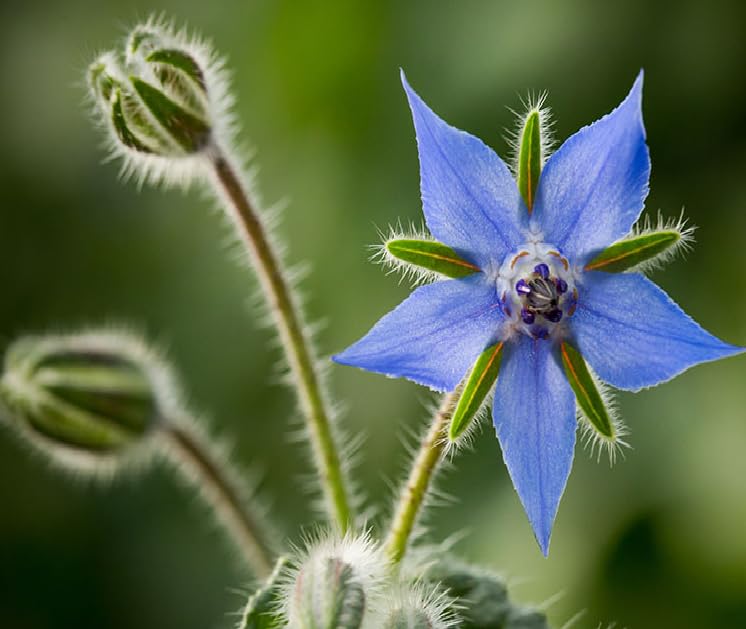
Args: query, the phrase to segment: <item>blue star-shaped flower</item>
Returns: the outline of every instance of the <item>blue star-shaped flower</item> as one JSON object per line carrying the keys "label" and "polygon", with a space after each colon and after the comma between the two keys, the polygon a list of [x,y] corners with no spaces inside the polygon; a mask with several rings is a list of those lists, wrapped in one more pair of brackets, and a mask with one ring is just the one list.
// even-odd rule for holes
{"label": "blue star-shaped flower", "polygon": [[504,341],[503,356],[492,405],[494,423],[509,473],[544,554],[548,552],[551,529],[572,464],[576,433],[576,400],[558,355],[562,341],[569,340],[603,381],[622,390],[637,390],[667,381],[695,364],[722,358],[743,351],[710,335],[679,308],[659,287],[637,272],[613,274],[585,268],[598,252],[628,234],[642,211],[648,188],[650,163],[641,112],[642,72],[626,98],[614,111],[570,137],[544,164],[530,212],[506,163],[477,138],[450,126],[433,113],[402,77],[413,115],[419,153],[423,210],[431,235],[451,248],[478,271],[461,279],[447,279],[417,288],[403,303],[381,319],[365,337],[334,358],[337,362],[396,377],[404,377],[439,391],[454,391],[486,348]]}

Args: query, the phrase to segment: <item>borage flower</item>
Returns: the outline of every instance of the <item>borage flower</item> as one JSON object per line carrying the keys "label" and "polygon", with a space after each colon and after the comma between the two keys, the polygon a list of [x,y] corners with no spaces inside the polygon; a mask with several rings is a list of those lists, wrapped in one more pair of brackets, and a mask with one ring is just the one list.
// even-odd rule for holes
{"label": "borage flower", "polygon": [[543,553],[547,554],[551,530],[572,464],[578,420],[605,446],[618,445],[622,427],[608,408],[604,389],[588,367],[604,382],[623,390],[637,390],[665,382],[693,365],[738,353],[743,349],[724,343],[701,328],[640,271],[685,244],[690,233],[680,222],[641,230],[634,228],[647,196],[650,164],[641,112],[642,72],[626,98],[614,111],[569,138],[547,161],[546,111],[537,106],[528,111],[517,136],[516,179],[503,161],[478,139],[445,123],[432,112],[401,76],[414,119],[419,154],[423,211],[432,239],[393,239],[386,242],[385,254],[401,263],[415,265],[447,278],[419,287],[362,339],[334,358],[337,362],[396,377],[403,377],[441,392],[463,387],[449,435],[453,441],[461,436],[496,381],[491,412],[506,465]]}

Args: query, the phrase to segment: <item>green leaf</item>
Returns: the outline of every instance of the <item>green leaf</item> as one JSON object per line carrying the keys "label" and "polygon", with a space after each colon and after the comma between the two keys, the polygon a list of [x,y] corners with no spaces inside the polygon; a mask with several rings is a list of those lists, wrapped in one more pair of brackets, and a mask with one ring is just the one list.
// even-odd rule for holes
{"label": "green leaf", "polygon": [[130,80],[135,90],[145,105],[153,116],[170,137],[188,153],[198,152],[205,144],[210,134],[210,128],[205,122],[183,108],[172,100],[162,92],[148,83],[136,77],[132,76]]}
{"label": "green leaf", "polygon": [[616,273],[623,272],[633,267],[650,260],[663,253],[680,242],[682,237],[681,233],[676,230],[660,230],[646,233],[614,243],[599,254],[585,266],[585,270],[595,270]]}
{"label": "green leaf", "polygon": [[614,425],[609,415],[602,397],[598,390],[594,381],[581,354],[567,342],[562,342],[560,349],[564,370],[570,384],[576,396],[577,401],[586,417],[596,430],[607,439],[614,439],[615,435]]}
{"label": "green leaf", "polygon": [[435,241],[415,239],[396,239],[386,242],[385,247],[389,254],[402,261],[452,278],[461,278],[480,271],[478,267],[462,259],[454,250],[447,246]]}
{"label": "green leaf", "polygon": [[533,208],[534,200],[542,165],[541,144],[541,127],[540,114],[539,110],[533,110],[527,115],[519,140],[518,175],[517,180],[520,193],[530,213]]}
{"label": "green leaf", "polygon": [[280,556],[272,573],[262,586],[251,595],[244,609],[241,622],[238,629],[278,629],[283,625],[279,611],[280,607],[280,590],[278,583],[283,571],[288,563],[288,559]]}
{"label": "green leaf", "polygon": [[466,382],[451,420],[449,431],[449,441],[456,441],[468,428],[479,409],[483,401],[493,387],[498,375],[501,362],[503,343],[501,342],[486,349],[477,360]]}

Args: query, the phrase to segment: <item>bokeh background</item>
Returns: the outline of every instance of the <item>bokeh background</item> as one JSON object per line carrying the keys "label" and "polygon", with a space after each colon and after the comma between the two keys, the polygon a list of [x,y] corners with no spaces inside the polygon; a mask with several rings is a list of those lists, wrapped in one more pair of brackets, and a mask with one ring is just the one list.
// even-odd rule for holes
{"label": "bokeh background", "polygon": [[[101,163],[104,153],[82,102],[81,75],[96,51],[111,46],[134,21],[159,10],[208,34],[230,61],[245,139],[256,149],[264,199],[289,202],[280,233],[290,246],[290,262],[311,261],[312,273],[304,284],[310,316],[327,322],[318,341],[327,354],[353,341],[409,291],[369,262],[367,247],[390,222],[420,220],[416,146],[398,71],[403,66],[416,89],[448,121],[485,139],[502,154],[521,94],[547,88],[560,139],[609,110],[623,97],[641,66],[646,72],[644,115],[654,164],[648,210],[676,216],[683,207],[699,229],[696,250],[654,277],[694,318],[726,340],[746,345],[746,74],[746,17],[739,1],[520,2],[250,1],[243,2],[30,0],[0,4],[0,346],[20,333],[115,320],[133,322],[169,350],[195,406],[211,416],[222,434],[234,435],[237,457],[264,473],[264,486],[291,539],[312,518],[298,479],[308,471],[305,457],[288,439],[288,419],[295,411],[287,390],[276,384],[277,353],[250,303],[254,282],[224,245],[226,229],[201,195],[164,192],[117,181],[117,165]],[[612,470],[579,448],[547,560],[540,555],[506,473],[490,426],[441,482],[458,503],[432,513],[433,540],[466,530],[458,550],[510,576],[517,599],[538,602],[563,592],[549,613],[557,627],[582,608],[587,613],[577,626],[593,628],[602,622],[637,628],[745,627],[746,616],[746,360],[738,358],[697,368],[663,387],[618,398],[634,446]],[[6,629],[125,627],[179,629],[231,626],[247,592],[248,576],[194,501],[161,469],[103,490],[56,475],[0,430],[0,626]],[[331,373],[334,392],[347,406],[348,430],[368,435],[360,480],[373,503],[384,504],[406,464],[402,436],[423,423],[425,391],[411,384],[334,366]]]}

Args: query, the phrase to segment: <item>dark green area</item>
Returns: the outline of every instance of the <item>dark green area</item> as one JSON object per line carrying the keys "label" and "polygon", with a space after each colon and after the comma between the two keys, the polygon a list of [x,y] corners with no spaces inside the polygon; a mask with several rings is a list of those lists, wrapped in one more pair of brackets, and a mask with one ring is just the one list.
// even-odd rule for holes
{"label": "dark green area", "polygon": [[169,65],[184,73],[190,78],[204,91],[206,90],[204,76],[200,68],[193,57],[180,50],[162,49],[151,52],[147,57],[147,61]]}
{"label": "dark green area", "polygon": [[[641,67],[645,68],[644,114],[653,167],[648,209],[676,217],[682,206],[698,229],[694,251],[652,277],[703,326],[730,342],[746,345],[746,185],[746,158],[745,5],[737,0],[601,3],[579,0],[559,2],[306,1],[264,0],[242,3],[122,0],[107,3],[32,1],[0,4],[0,78],[6,87],[0,107],[0,344],[26,333],[113,321],[129,322],[168,349],[193,406],[208,416],[219,433],[234,436],[236,458],[262,472],[263,488],[290,533],[313,518],[304,481],[309,471],[302,450],[288,439],[288,418],[297,416],[295,403],[277,383],[278,353],[259,309],[247,304],[257,288],[249,273],[234,262],[235,249],[226,250],[224,223],[198,193],[160,192],[118,179],[119,163],[103,163],[102,134],[91,126],[80,85],[97,52],[120,45],[125,28],[152,11],[162,11],[211,38],[228,58],[244,139],[256,152],[260,188],[267,203],[290,200],[279,230],[291,263],[310,261],[312,272],[302,286],[312,321],[327,321],[317,340],[322,355],[343,350],[411,291],[368,261],[367,245],[380,243],[377,231],[396,221],[422,222],[415,135],[398,74],[402,66],[413,86],[445,121],[476,135],[507,157],[504,129],[513,129],[521,96],[547,88],[558,141],[617,106]],[[490,423],[438,484],[457,504],[434,509],[426,521],[434,541],[467,530],[456,550],[520,582],[511,592],[522,603],[538,603],[561,591],[566,595],[547,611],[554,627],[586,608],[576,629],[604,627],[703,629],[746,626],[746,487],[745,358],[699,366],[660,388],[618,398],[632,448],[611,468],[579,446],[556,522],[549,559],[543,559],[509,480]],[[97,490],[61,477],[0,428],[0,626],[15,629],[196,629],[233,627],[253,587],[232,551],[188,494],[157,469]],[[423,387],[334,365],[329,385],[349,410],[342,419],[352,435],[367,434],[359,476],[372,504],[385,505],[404,470],[402,435],[418,431],[425,416]]]}
{"label": "dark green area", "polygon": [[190,113],[173,101],[160,90],[146,82],[135,77],[129,77],[132,85],[146,107],[171,138],[188,153],[196,152],[203,146],[210,132],[209,126],[202,120]]}

